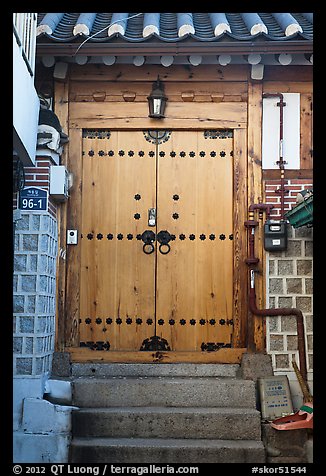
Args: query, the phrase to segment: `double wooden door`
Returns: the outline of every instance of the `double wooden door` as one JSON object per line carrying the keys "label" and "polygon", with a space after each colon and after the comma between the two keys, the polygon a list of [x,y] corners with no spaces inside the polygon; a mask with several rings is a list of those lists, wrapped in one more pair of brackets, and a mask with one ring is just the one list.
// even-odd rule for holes
{"label": "double wooden door", "polygon": [[79,330],[80,346],[96,350],[119,351],[162,350],[203,352],[231,346],[233,321],[233,131],[218,130],[212,131],[116,131],[83,129],[81,226],[80,233],[80,307]]}

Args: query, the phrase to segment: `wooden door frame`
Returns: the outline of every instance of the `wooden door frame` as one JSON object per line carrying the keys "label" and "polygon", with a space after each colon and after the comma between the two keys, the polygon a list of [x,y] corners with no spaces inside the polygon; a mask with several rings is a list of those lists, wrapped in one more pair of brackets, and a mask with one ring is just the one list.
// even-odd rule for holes
{"label": "wooden door frame", "polygon": [[221,349],[217,352],[199,352],[201,362],[240,362],[242,353],[246,351],[248,304],[248,275],[245,260],[247,252],[247,239],[244,225],[247,215],[248,184],[247,137],[247,102],[199,103],[170,103],[166,119],[160,123],[147,117],[147,105],[140,103],[113,103],[112,112],[104,110],[103,103],[68,103],[68,83],[56,83],[56,112],[62,124],[66,124],[69,137],[69,144],[62,158],[62,162],[74,176],[74,183],[68,202],[59,206],[59,253],[57,265],[57,323],[56,350],[70,352],[72,360],[78,361],[145,362],[160,361],[164,362],[191,361],[191,352],[122,352],[94,351],[78,347],[79,327],[79,278],[80,246],[66,246],[66,229],[76,229],[80,226],[82,186],[81,180],[82,128],[102,128],[114,130],[146,130],[159,128],[185,130],[226,129],[233,130],[234,136],[234,264],[234,308],[233,313],[234,329],[231,349]]}

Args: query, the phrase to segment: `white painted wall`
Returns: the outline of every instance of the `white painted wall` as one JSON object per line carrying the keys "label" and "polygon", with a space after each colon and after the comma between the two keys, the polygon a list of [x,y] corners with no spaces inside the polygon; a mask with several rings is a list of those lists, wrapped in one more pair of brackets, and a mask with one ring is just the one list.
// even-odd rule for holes
{"label": "white painted wall", "polygon": [[21,53],[21,49],[18,45],[14,33],[13,35],[13,142],[14,148],[25,165],[35,165],[35,159],[37,132],[39,111],[39,100],[34,85],[34,77],[30,75]]}
{"label": "white painted wall", "polygon": [[[300,169],[300,93],[283,93],[284,101],[286,105],[283,110],[283,158],[286,162],[285,169]],[[276,163],[279,159],[280,155],[279,140],[280,142],[280,109],[277,105],[279,98],[263,98],[263,117],[262,140],[262,165],[263,169],[278,169],[278,164]]]}

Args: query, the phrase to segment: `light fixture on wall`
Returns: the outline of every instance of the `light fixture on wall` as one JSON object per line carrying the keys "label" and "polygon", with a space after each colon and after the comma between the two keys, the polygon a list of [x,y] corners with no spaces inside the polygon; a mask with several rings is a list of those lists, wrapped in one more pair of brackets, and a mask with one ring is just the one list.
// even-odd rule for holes
{"label": "light fixture on wall", "polygon": [[149,106],[149,117],[154,118],[160,119],[165,117],[164,115],[166,104],[167,98],[164,93],[164,84],[160,81],[159,76],[152,86],[152,90],[151,94],[147,97]]}

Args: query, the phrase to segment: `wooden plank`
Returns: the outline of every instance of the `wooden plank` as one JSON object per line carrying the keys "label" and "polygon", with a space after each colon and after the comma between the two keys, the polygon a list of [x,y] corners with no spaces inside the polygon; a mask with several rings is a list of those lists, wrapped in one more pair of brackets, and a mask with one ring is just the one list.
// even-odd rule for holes
{"label": "wooden plank", "polygon": [[109,68],[104,65],[98,65],[90,64],[86,65],[82,68],[75,64],[70,64],[70,77],[72,80],[89,81],[116,81],[114,82],[129,81],[131,77],[134,82],[143,81],[156,81],[158,74],[162,81],[166,82],[171,81],[184,81],[188,82],[199,81],[246,81],[249,69],[249,65],[228,65],[224,67],[217,65],[201,65],[200,68],[189,65],[173,65],[168,68],[160,65],[144,65],[140,68],[133,65],[115,65]]}
{"label": "wooden plank", "polygon": [[[66,240],[67,218],[67,201],[57,205],[58,235],[58,251],[56,269],[56,320],[55,347],[57,351],[63,351],[65,344],[65,304],[66,294],[65,290],[66,282]],[[69,82],[54,82],[54,98],[55,96],[54,110],[64,131],[69,135],[69,104],[68,100],[69,86]],[[69,141],[64,147],[61,157],[61,165],[67,165],[69,150]]]}
{"label": "wooden plank", "polygon": [[313,169],[313,161],[312,152],[313,148],[312,137],[312,94],[301,94],[300,99],[300,169]]}
{"label": "wooden plank", "polygon": [[[157,128],[157,120],[148,117],[148,104],[138,103],[98,103],[70,103],[70,127],[75,128],[85,128],[90,127],[116,129],[132,129]],[[164,128],[176,128],[189,129],[214,128],[214,127],[231,129],[245,127],[247,120],[247,105],[243,102],[235,102],[227,103],[222,102],[218,103],[206,103],[205,105],[198,103],[172,103],[167,106],[166,117],[164,120]]]}
{"label": "wooden plank", "polygon": [[[263,201],[261,150],[262,118],[262,83],[251,81],[248,84],[248,205],[261,202]],[[258,267],[261,273],[256,273],[256,278],[255,285],[256,289],[257,307],[261,308],[265,307],[265,266],[264,268],[265,259],[263,247],[263,221],[259,219],[260,225],[256,228],[255,239],[255,253],[260,261]],[[265,350],[265,321],[258,317],[249,314],[248,329],[248,346],[250,350],[259,352]]]}
{"label": "wooden plank", "polygon": [[[66,289],[66,309],[65,332],[65,341],[67,346],[79,345],[79,323],[80,273],[80,233],[77,245],[68,245],[66,254],[67,264]],[[74,180],[74,184],[70,192],[70,197],[67,204],[68,208],[67,213],[67,229],[75,229],[80,230],[81,216],[82,188],[82,133],[81,129],[69,129],[69,144],[70,142],[69,154],[67,163],[69,171],[73,174]]]}
{"label": "wooden plank", "polygon": [[313,82],[313,69],[312,65],[302,66],[293,66],[285,67],[281,65],[277,66],[273,66],[265,65],[264,76],[264,82],[273,81],[280,81],[280,77],[284,81],[290,81],[297,82],[299,77],[301,82]]}
{"label": "wooden plank", "polygon": [[71,362],[117,362],[129,363],[133,362],[146,363],[152,362],[163,363],[191,362],[202,363],[240,363],[242,356],[247,350],[247,348],[241,348],[221,349],[215,352],[154,352],[148,351],[134,352],[94,351],[87,349],[83,349],[71,347],[66,349],[70,354]]}
{"label": "wooden plank", "polygon": [[234,179],[233,183],[234,195],[234,202],[233,215],[234,213],[233,236],[234,272],[233,311],[234,329],[232,342],[234,347],[242,347],[246,344],[247,328],[248,306],[248,271],[245,263],[247,246],[247,241],[246,232],[244,228],[244,222],[247,218],[247,132],[243,129],[234,129]]}
{"label": "wooden plank", "polygon": [[308,82],[300,81],[283,81],[277,80],[279,81],[263,81],[263,93],[273,93],[277,92],[288,93],[293,93],[312,94],[313,88],[313,83],[309,81]]}
{"label": "wooden plank", "polygon": [[[285,169],[285,179],[294,179],[298,178],[303,179],[312,179],[313,177],[313,169]],[[280,177],[280,173],[279,169],[266,169],[262,171],[263,175],[263,179],[266,180],[273,179],[273,180],[277,179],[277,181]]]}
{"label": "wooden plank", "polygon": [[[92,102],[97,99],[100,94],[105,102],[124,102],[124,94],[134,95],[134,102],[147,102],[147,97],[151,90],[151,83],[145,82],[139,82],[137,83],[129,81],[120,82],[104,81],[101,83],[93,81],[72,81],[72,89],[70,93],[69,100],[75,102]],[[171,102],[182,101],[182,95],[191,92],[193,95],[193,101],[202,100],[203,97],[208,102],[212,101],[211,95],[221,94],[222,96],[227,95],[223,100],[230,103],[233,99],[239,101],[244,100],[247,94],[247,82],[206,82],[200,81],[189,85],[189,82],[167,82],[165,85],[165,94],[167,95],[169,103]]]}

